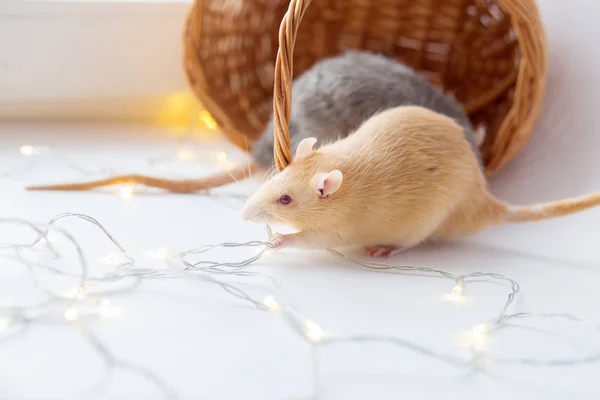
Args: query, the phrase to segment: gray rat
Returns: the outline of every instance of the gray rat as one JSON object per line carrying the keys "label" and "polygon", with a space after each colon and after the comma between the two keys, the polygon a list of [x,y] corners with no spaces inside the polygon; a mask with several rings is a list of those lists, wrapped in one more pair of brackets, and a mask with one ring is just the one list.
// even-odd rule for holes
{"label": "gray rat", "polygon": [[[341,55],[321,60],[294,80],[292,87],[292,109],[289,128],[291,145],[295,147],[306,137],[316,137],[320,146],[345,137],[367,119],[377,113],[390,108],[405,105],[421,106],[450,117],[462,127],[466,138],[481,164],[478,149],[480,140],[476,140],[472,126],[461,105],[452,97],[435,88],[410,68],[394,59],[380,54],[361,51],[349,51]],[[88,190],[100,187],[125,183],[145,185],[180,193],[188,193],[220,186],[244,178],[257,169],[269,169],[274,165],[273,148],[273,118],[272,115],[260,138],[255,144],[251,153],[253,163],[249,168],[241,167],[202,179],[172,180],[140,175],[125,175],[89,182],[28,187],[27,190]]]}
{"label": "gray rat", "polygon": [[[318,62],[294,81],[292,88],[292,104],[289,128],[291,145],[294,149],[305,137],[315,137],[320,146],[343,138],[355,130],[367,119],[377,113],[397,106],[410,105],[421,106],[450,117],[463,127],[466,137],[475,153],[479,153],[472,126],[461,105],[452,97],[443,93],[417,74],[414,70],[396,60],[383,55],[366,52],[348,51],[340,56],[324,59]],[[252,157],[262,168],[268,168],[274,165],[273,149],[273,116],[252,151]]]}
{"label": "gray rat", "polygon": [[315,150],[316,138],[306,138],[298,144],[295,156],[286,168],[269,179],[248,200],[242,212],[243,220],[288,224],[299,231],[291,234],[275,234],[271,240],[274,247],[291,247],[309,249],[324,249],[350,245],[364,246],[369,255],[389,256],[430,239],[442,239],[475,234],[490,225],[547,219],[582,211],[600,204],[600,192],[577,198],[537,205],[511,206],[497,199],[489,192],[484,174],[462,127],[449,117],[420,106],[399,106],[377,114],[367,120],[353,133],[344,138]]}

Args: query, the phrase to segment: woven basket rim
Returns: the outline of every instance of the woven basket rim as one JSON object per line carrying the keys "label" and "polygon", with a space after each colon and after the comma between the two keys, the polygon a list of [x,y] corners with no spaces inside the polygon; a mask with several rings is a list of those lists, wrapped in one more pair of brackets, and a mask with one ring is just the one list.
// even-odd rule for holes
{"label": "woven basket rim", "polygon": [[[510,17],[512,26],[516,34],[520,57],[520,64],[514,75],[508,76],[501,86],[513,84],[515,92],[514,100],[500,127],[499,132],[510,132],[503,137],[499,136],[492,145],[491,156],[486,166],[486,173],[490,176],[516,156],[527,142],[539,117],[545,92],[547,73],[547,38],[535,0],[497,0]],[[291,63],[293,59],[293,43],[289,42],[298,31],[299,22],[312,0],[290,0],[288,10],[280,25],[278,59],[282,53],[287,63],[276,62],[273,98],[274,134],[275,140],[274,153],[277,166],[281,171],[292,159],[287,129],[291,107]],[[212,115],[225,135],[237,146],[243,149],[252,148],[252,139],[238,129],[235,121],[231,119],[225,109],[212,99],[207,85],[204,70],[196,53],[199,44],[193,42],[202,36],[202,7],[198,7],[205,0],[195,0],[189,12],[185,27],[184,48],[185,65],[188,79],[200,101]],[[489,92],[488,98],[476,99],[486,103],[493,100],[502,91],[498,88]],[[468,115],[478,109],[479,105],[472,102],[463,105]],[[290,18],[295,20],[287,24],[285,19]],[[281,93],[276,93],[278,87],[283,89]],[[285,26],[291,27],[287,32]]]}

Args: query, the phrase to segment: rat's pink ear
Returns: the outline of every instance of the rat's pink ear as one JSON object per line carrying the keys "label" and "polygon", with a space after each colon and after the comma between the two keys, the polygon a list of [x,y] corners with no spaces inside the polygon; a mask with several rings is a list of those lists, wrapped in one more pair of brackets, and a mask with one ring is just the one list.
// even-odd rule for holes
{"label": "rat's pink ear", "polygon": [[309,137],[302,140],[297,147],[296,153],[295,156],[298,157],[310,154],[313,150],[313,148],[317,141],[317,139],[313,137]]}
{"label": "rat's pink ear", "polygon": [[319,192],[321,197],[324,198],[333,193],[337,191],[341,186],[343,179],[343,174],[338,170],[334,170],[328,173],[322,173],[316,174],[313,181],[313,185],[316,191]]}

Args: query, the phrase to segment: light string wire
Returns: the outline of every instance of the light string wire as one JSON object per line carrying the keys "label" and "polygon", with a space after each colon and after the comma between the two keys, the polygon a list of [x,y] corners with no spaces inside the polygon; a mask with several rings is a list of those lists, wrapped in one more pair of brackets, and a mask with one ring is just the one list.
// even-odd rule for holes
{"label": "light string wire", "polygon": [[[31,243],[0,243],[0,251],[12,250],[14,254],[2,255],[6,259],[16,260],[28,268],[38,286],[37,270],[44,269],[55,274],[78,278],[79,285],[76,292],[70,295],[58,295],[45,288],[46,301],[32,306],[0,307],[0,311],[8,311],[8,317],[0,321],[0,331],[12,326],[20,328],[9,337],[14,340],[35,322],[76,322],[82,334],[105,361],[107,368],[106,386],[116,369],[126,369],[143,377],[163,393],[166,398],[178,398],[177,394],[154,372],[144,367],[118,358],[93,332],[84,322],[88,318],[79,318],[76,306],[82,303],[94,303],[98,309],[95,315],[110,316],[110,303],[101,297],[112,294],[132,292],[144,278],[163,278],[196,279],[219,285],[223,290],[261,310],[280,314],[289,327],[312,345],[313,368],[318,368],[318,349],[323,346],[346,342],[371,342],[386,343],[446,362],[457,367],[482,367],[504,364],[521,364],[533,366],[568,366],[592,363],[600,360],[600,352],[579,357],[550,359],[525,358],[494,358],[483,354],[480,346],[492,333],[511,327],[510,322],[527,318],[558,318],[588,326],[600,334],[600,327],[572,314],[566,313],[506,313],[520,290],[519,283],[498,273],[476,272],[458,275],[436,268],[389,264],[380,262],[359,260],[330,249],[332,255],[371,271],[392,271],[402,273],[417,273],[445,278],[455,282],[451,293],[458,298],[463,297],[464,285],[492,279],[509,286],[510,291],[498,316],[474,327],[471,358],[464,358],[436,351],[420,344],[397,337],[374,334],[335,335],[324,330],[319,325],[303,316],[291,303],[282,300],[284,294],[276,280],[271,276],[246,269],[274,247],[268,241],[230,242],[201,246],[182,252],[163,253],[163,258],[169,262],[169,269],[139,268],[130,254],[102,224],[88,215],[72,213],[62,213],[51,219],[47,224],[41,225],[21,219],[0,219],[0,224],[21,224],[37,235]],[[92,224],[118,249],[121,259],[114,260],[116,269],[102,277],[90,277],[87,259],[75,236],[65,230],[56,227],[55,223],[66,218],[76,218]],[[32,262],[24,253],[43,243],[46,251],[56,259],[63,257],[50,240],[50,233],[55,233],[65,238],[76,250],[80,270],[78,274],[61,270],[41,262]],[[254,297],[237,285],[218,279],[214,275],[229,275],[267,278],[273,286],[275,292],[261,299]],[[216,248],[234,248],[248,247],[261,249],[256,255],[238,262],[189,261],[187,257],[202,255]],[[90,291],[89,283],[118,281],[125,278],[133,278],[135,282],[123,290]],[[53,318],[62,312],[63,319]],[[267,232],[270,237],[272,233],[267,225]]]}
{"label": "light string wire", "polygon": [[[41,159],[46,157],[54,159],[68,169],[86,176],[105,176],[118,173],[113,167],[105,166],[93,170],[85,167],[73,161],[63,153],[51,147],[43,146],[22,145],[19,149],[20,154],[28,161],[22,165],[0,171],[0,178],[13,177],[24,174],[32,170],[38,164]],[[183,135],[179,138],[179,148],[176,153],[169,152],[162,155],[148,158],[144,163],[149,167],[151,167],[170,162],[203,163],[211,162],[226,170],[233,168],[235,164],[229,160],[230,156],[225,152],[221,151],[217,152],[212,151],[196,146],[196,141],[189,134]]]}
{"label": "light string wire", "polygon": [[[122,360],[113,354],[107,346],[81,320],[75,304],[96,307],[96,313],[101,316],[111,316],[110,302],[98,295],[108,295],[132,291],[139,285],[139,279],[127,289],[105,291],[96,293],[87,291],[89,278],[87,259],[80,245],[73,235],[62,229],[54,227],[53,224],[60,219],[73,216],[92,223],[102,231],[110,241],[128,256],[126,252],[107,230],[93,218],[82,214],[60,214],[45,225],[39,225],[19,218],[0,219],[0,224],[22,225],[38,234],[32,243],[0,244],[0,250],[14,250],[14,255],[0,254],[5,259],[17,261],[26,266],[29,271],[33,273],[33,280],[36,287],[40,287],[47,300],[43,303],[27,306],[1,306],[0,311],[4,316],[0,318],[0,342],[23,334],[35,322],[46,324],[51,323],[76,322],[82,334],[103,359],[107,367],[104,388],[109,384],[110,378],[116,368],[124,369],[140,376],[162,391],[165,398],[176,399],[177,395],[156,373],[140,365]],[[25,250],[33,250],[36,245],[43,242],[48,250],[55,259],[62,258],[61,254],[55,249],[48,237],[51,232],[60,234],[76,251],[81,272],[77,274],[69,273],[38,262],[33,262],[24,255]],[[56,274],[79,278],[79,284],[75,293],[59,295],[41,285],[35,271],[42,268]],[[113,281],[112,277],[108,275],[104,278],[90,278],[94,281]],[[123,266],[133,265],[133,260],[129,263]],[[2,335],[3,331],[8,331],[8,335]]]}
{"label": "light string wire", "polygon": [[19,150],[20,154],[29,160],[24,165],[9,169],[4,170],[0,172],[0,178],[8,177],[12,177],[29,172],[37,165],[41,158],[46,156],[54,159],[68,169],[72,170],[80,174],[88,176],[103,174],[107,172],[102,168],[97,170],[93,170],[84,167],[74,162],[62,153],[50,147],[26,145],[22,145]]}

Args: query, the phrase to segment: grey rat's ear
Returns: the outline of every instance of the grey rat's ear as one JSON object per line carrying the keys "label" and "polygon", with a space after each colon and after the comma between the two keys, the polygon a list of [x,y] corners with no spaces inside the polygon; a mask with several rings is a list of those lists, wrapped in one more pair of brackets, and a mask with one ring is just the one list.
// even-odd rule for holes
{"label": "grey rat's ear", "polygon": [[337,191],[341,186],[343,179],[343,174],[338,170],[334,170],[328,173],[320,173],[316,174],[313,180],[313,186],[315,190],[320,193],[320,197],[324,198],[333,193]]}
{"label": "grey rat's ear", "polygon": [[304,139],[298,144],[295,156],[298,157],[310,154],[313,150],[313,148],[317,141],[317,139],[313,137],[309,137]]}

